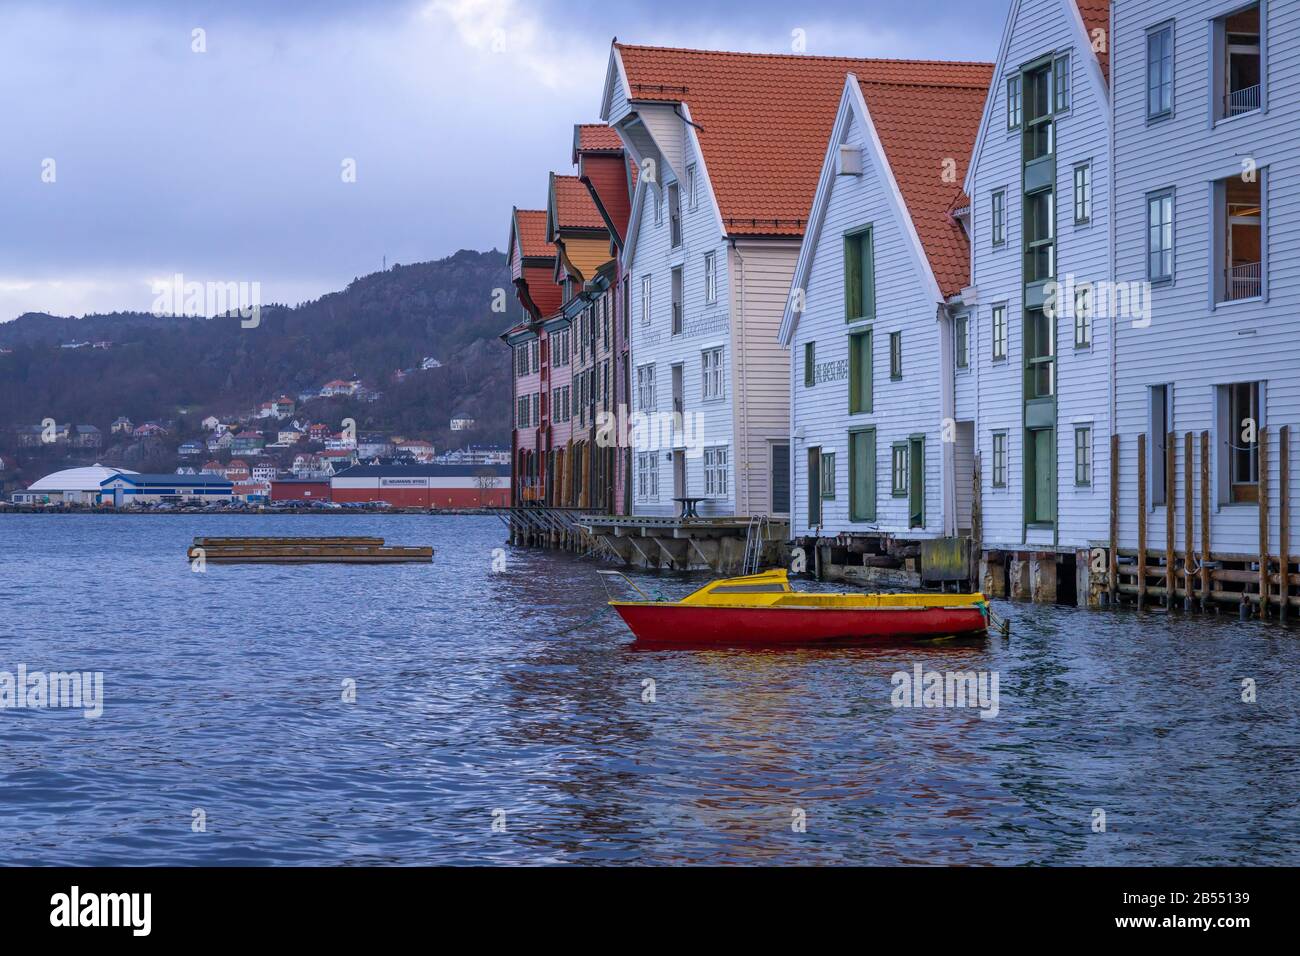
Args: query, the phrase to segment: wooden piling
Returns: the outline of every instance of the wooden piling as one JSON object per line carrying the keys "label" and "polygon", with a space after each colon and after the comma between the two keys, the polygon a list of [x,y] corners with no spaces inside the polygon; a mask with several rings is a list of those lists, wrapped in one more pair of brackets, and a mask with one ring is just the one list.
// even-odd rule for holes
{"label": "wooden piling", "polygon": [[1269,504],[1267,427],[1260,427],[1257,434],[1258,446],[1259,572],[1259,612],[1261,620],[1268,618],[1269,569]]}
{"label": "wooden piling", "polygon": [[1110,488],[1110,542],[1108,566],[1108,587],[1110,604],[1114,605],[1118,599],[1118,564],[1119,482],[1120,438],[1117,433],[1110,436],[1109,480]]}
{"label": "wooden piling", "polygon": [[982,457],[977,451],[973,457],[972,479],[973,483],[972,495],[970,560],[970,578],[969,591],[978,593],[982,588],[980,569],[983,550],[982,539]]}
{"label": "wooden piling", "polygon": [[1290,524],[1289,490],[1290,484],[1290,454],[1289,425],[1284,425],[1279,430],[1279,573],[1280,620],[1284,623],[1288,620],[1290,603],[1290,570],[1291,558],[1289,552]]}
{"label": "wooden piling", "polygon": [[1146,454],[1147,437],[1145,433],[1138,435],[1137,449],[1138,455],[1138,565],[1138,608],[1144,607],[1147,588],[1146,572],[1147,568],[1147,500],[1146,479],[1147,475]]}
{"label": "wooden piling", "polygon": [[1166,597],[1165,604],[1168,609],[1173,607],[1175,588],[1175,573],[1174,569],[1176,549],[1175,529],[1176,507],[1175,503],[1176,495],[1176,434],[1171,431],[1165,435],[1165,500],[1166,504],[1165,553],[1165,579]]}
{"label": "wooden piling", "polygon": [[1194,584],[1192,570],[1194,549],[1193,526],[1194,500],[1194,460],[1193,437],[1191,432],[1186,432],[1184,438],[1184,537],[1183,570],[1185,592],[1184,609],[1188,611],[1192,610],[1194,598]]}
{"label": "wooden piling", "polygon": [[1209,609],[1209,597],[1211,588],[1210,573],[1211,552],[1210,477],[1210,440],[1208,431],[1203,431],[1200,436],[1200,502],[1201,538],[1201,602],[1203,612]]}

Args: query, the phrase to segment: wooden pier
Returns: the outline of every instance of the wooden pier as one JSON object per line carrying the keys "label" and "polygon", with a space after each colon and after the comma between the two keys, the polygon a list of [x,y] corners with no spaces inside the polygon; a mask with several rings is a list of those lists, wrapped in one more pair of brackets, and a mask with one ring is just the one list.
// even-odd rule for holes
{"label": "wooden pier", "polygon": [[383,538],[375,537],[195,537],[187,553],[189,561],[219,564],[263,563],[268,564],[347,563],[352,564],[428,563],[433,560],[434,548],[425,546],[386,546]]}

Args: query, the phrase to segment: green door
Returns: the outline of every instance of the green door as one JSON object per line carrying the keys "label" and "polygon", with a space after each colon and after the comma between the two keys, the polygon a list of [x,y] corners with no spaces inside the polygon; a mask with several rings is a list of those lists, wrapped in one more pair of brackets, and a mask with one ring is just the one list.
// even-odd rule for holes
{"label": "green door", "polygon": [[874,427],[851,432],[849,436],[850,452],[850,521],[876,521],[876,435]]}
{"label": "green door", "polygon": [[819,527],[822,523],[821,501],[820,454],[820,447],[808,448],[807,490],[808,496],[808,524],[810,528]]}
{"label": "green door", "polygon": [[1054,480],[1055,466],[1053,450],[1054,446],[1052,429],[1040,429],[1029,432],[1033,448],[1034,477],[1032,506],[1030,510],[1030,521],[1036,523],[1051,523],[1054,519]]}
{"label": "green door", "polygon": [[909,528],[925,527],[925,460],[924,437],[909,439]]}

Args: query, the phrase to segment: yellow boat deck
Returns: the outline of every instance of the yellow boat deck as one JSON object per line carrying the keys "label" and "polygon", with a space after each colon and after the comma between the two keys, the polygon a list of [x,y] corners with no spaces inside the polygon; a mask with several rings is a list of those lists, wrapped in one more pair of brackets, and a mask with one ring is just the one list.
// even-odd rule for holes
{"label": "yellow boat deck", "polygon": [[844,609],[872,609],[970,607],[987,603],[983,594],[932,594],[910,593],[896,594],[882,593],[870,594],[799,592],[791,587],[786,569],[775,569],[752,575],[717,580],[702,587],[676,602],[616,602],[621,603],[673,603],[688,606],[739,607],[798,607]]}

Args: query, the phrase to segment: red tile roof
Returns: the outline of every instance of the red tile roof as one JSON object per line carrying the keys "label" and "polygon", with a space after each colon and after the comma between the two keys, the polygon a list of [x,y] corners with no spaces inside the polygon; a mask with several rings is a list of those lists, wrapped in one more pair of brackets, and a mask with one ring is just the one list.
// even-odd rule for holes
{"label": "red tile roof", "polygon": [[621,152],[623,148],[621,139],[614,129],[604,124],[580,124],[575,127],[575,151],[592,152]]}
{"label": "red tile roof", "polygon": [[1099,29],[1103,31],[1104,43],[1096,53],[1104,76],[1109,84],[1109,56],[1110,42],[1109,33],[1111,0],[1075,0],[1090,40],[1094,40],[1094,31]]}
{"label": "red tile roof", "polygon": [[523,257],[554,258],[556,254],[555,246],[546,237],[546,212],[542,210],[527,210],[515,209],[516,228],[518,232],[517,240]]}
{"label": "red tile roof", "polygon": [[882,83],[859,80],[859,84],[898,187],[943,295],[955,295],[969,284],[969,248],[966,235],[951,213],[963,203],[962,185],[982,117],[992,66],[983,67],[983,81],[966,86]]}
{"label": "red tile roof", "polygon": [[553,197],[556,226],[560,229],[607,229],[606,224],[595,204],[587,187],[575,176],[553,174]]}
{"label": "red tile roof", "polygon": [[[990,64],[867,59],[686,50],[617,44],[633,100],[687,103],[707,164],[711,183],[728,231],[732,234],[802,236],[847,73],[854,72],[863,83],[894,84],[900,91],[921,83],[931,91],[952,90],[964,102],[968,91],[978,89],[981,103],[992,77]],[[927,124],[921,115],[913,125],[919,133]],[[907,136],[908,124],[895,123],[898,133]],[[926,102],[942,102],[942,95],[930,95]],[[963,167],[965,161],[948,147]],[[945,192],[944,208],[952,197]]]}

